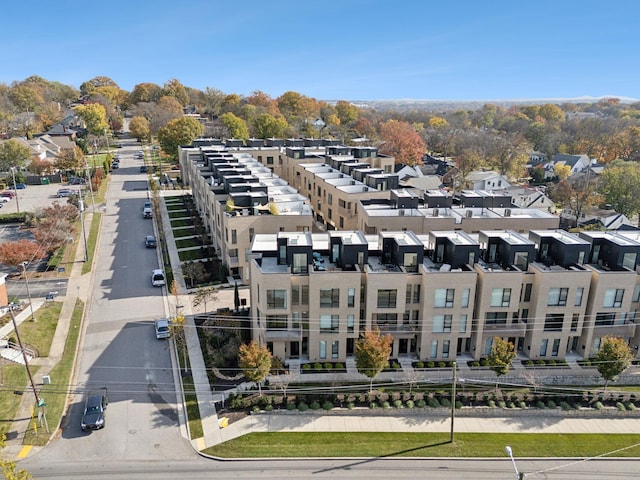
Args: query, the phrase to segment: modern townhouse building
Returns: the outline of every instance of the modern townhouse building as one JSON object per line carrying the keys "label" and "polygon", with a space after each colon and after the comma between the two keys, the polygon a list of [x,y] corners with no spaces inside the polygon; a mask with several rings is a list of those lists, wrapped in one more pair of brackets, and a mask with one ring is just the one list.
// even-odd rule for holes
{"label": "modern townhouse building", "polygon": [[213,145],[203,145],[196,147],[180,147],[179,152],[180,163],[184,182],[191,186],[194,201],[212,238],[217,254],[228,268],[230,274],[248,284],[249,272],[249,252],[252,240],[256,234],[283,231],[305,231],[311,229],[313,219],[308,200],[248,153],[240,150],[228,150],[227,146]]}
{"label": "modern townhouse building", "polygon": [[527,236],[511,230],[484,230],[475,235],[456,230],[417,235],[408,231],[387,231],[368,236],[359,231],[330,231],[325,233],[285,232],[255,236],[252,246],[250,285],[253,337],[266,343],[273,353],[285,361],[295,358],[311,361],[344,361],[354,353],[355,342],[364,330],[377,328],[393,337],[393,356],[437,361],[456,358],[479,359],[487,355],[494,337],[498,336],[513,343],[523,358],[560,360],[571,354],[586,358],[594,355],[604,335],[623,336],[637,351],[638,333],[634,322],[640,294],[638,279],[638,258],[640,243],[632,237],[606,232],[574,234],[559,230],[535,230]]}

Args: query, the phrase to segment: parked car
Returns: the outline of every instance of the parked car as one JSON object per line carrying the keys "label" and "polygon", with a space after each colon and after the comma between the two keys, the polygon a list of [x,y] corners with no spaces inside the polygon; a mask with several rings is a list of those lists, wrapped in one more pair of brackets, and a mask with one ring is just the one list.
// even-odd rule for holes
{"label": "parked car", "polygon": [[6,203],[10,201],[12,197],[6,196],[0,196],[0,204]]}
{"label": "parked car", "polygon": [[159,287],[164,286],[166,282],[164,272],[162,269],[154,269],[152,272],[151,277],[151,281],[153,286],[155,287]]}
{"label": "parked car", "polygon": [[145,246],[148,248],[156,248],[157,244],[157,242],[155,236],[151,235],[147,235],[145,238]]}
{"label": "parked car", "polygon": [[147,219],[151,219],[153,217],[153,213],[151,208],[149,207],[144,207],[143,210],[143,218]]}
{"label": "parked car", "polygon": [[119,168],[119,162],[113,162],[111,168],[114,170]]}
{"label": "parked car", "polygon": [[108,403],[107,389],[106,387],[98,391],[89,392],[85,398],[85,403],[81,421],[81,427],[82,431],[100,429],[105,427],[105,413]]}
{"label": "parked car", "polygon": [[155,334],[157,339],[162,339],[170,337],[170,325],[169,320],[165,318],[155,320]]}
{"label": "parked car", "polygon": [[143,166],[140,166],[140,173],[147,173],[147,167],[145,165],[141,165]]}
{"label": "parked car", "polygon": [[0,192],[0,196],[4,197],[8,197],[8,198],[12,199],[16,196],[15,192],[9,191],[8,190],[6,191]]}
{"label": "parked car", "polygon": [[14,185],[11,185],[7,188],[14,189],[26,189],[26,184],[24,183],[18,183]]}
{"label": "parked car", "polygon": [[77,192],[71,189],[59,189],[57,192],[56,197],[60,198],[65,197],[70,197],[77,194]]}
{"label": "parked car", "polygon": [[86,184],[86,180],[84,178],[76,177],[69,177],[68,182],[69,185],[82,185]]}

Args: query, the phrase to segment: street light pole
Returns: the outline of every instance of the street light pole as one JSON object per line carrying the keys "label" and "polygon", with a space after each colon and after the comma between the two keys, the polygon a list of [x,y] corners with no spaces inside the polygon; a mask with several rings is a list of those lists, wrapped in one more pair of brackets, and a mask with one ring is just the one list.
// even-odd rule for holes
{"label": "street light pole", "polygon": [[506,447],[505,445],[505,452],[507,453],[511,460],[515,471],[517,480],[524,480],[525,476],[524,472],[519,472],[513,455],[513,451],[511,447],[507,445]]}
{"label": "street light pole", "polygon": [[18,190],[16,186],[15,169],[15,167],[11,167],[11,171],[12,173],[14,190],[15,194],[16,202],[17,213],[20,213],[19,206],[19,199]]}
{"label": "street light pole", "polygon": [[451,403],[451,415],[450,438],[450,442],[453,443],[454,441],[454,428],[455,410],[456,392],[457,374],[456,369],[457,371],[457,366],[454,360],[452,367],[453,371],[452,374],[452,380]]}
{"label": "street light pole", "polygon": [[20,264],[21,265],[23,269],[23,273],[25,280],[25,284],[27,292],[30,308],[32,321],[35,322],[36,320],[34,314],[33,305],[31,297],[29,285],[27,276],[26,267],[29,263],[25,261]]}

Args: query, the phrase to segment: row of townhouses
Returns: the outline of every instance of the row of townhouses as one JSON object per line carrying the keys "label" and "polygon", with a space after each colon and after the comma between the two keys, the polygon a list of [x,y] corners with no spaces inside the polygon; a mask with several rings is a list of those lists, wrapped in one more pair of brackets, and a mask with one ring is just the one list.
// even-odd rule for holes
{"label": "row of townhouses", "polygon": [[240,142],[200,139],[178,151],[184,182],[192,187],[193,196],[218,253],[232,274],[250,286],[253,336],[264,341],[275,355],[285,360],[294,358],[343,361],[354,353],[355,341],[363,330],[376,327],[393,335],[393,355],[438,360],[454,359],[461,355],[476,359],[485,356],[495,335],[512,341],[524,358],[563,358],[569,354],[592,357],[603,335],[624,336],[634,347],[640,342],[634,321],[640,289],[636,286],[636,269],[640,240],[631,233],[583,233],[578,236],[559,230],[559,218],[543,210],[514,207],[507,192],[464,191],[457,202],[446,192],[401,188],[393,171],[394,158],[380,155],[373,147],[348,147],[320,140],[274,139]]}

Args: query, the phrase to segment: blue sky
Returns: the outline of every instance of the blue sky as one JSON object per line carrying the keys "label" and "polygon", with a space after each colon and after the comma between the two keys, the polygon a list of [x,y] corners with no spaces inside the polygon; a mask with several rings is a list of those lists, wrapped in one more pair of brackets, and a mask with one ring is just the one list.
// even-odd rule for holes
{"label": "blue sky", "polygon": [[93,2],[34,0],[24,3],[8,2],[2,6],[0,26],[0,81],[7,84],[34,75],[77,87],[94,76],[107,76],[129,92],[137,83],[150,82],[162,85],[174,77],[187,86],[203,90],[208,87],[245,96],[259,89],[274,98],[289,90],[322,100],[432,99],[437,100],[483,100],[560,98],[612,96],[640,98],[640,2],[633,0],[476,1],[390,0],[173,0]]}

